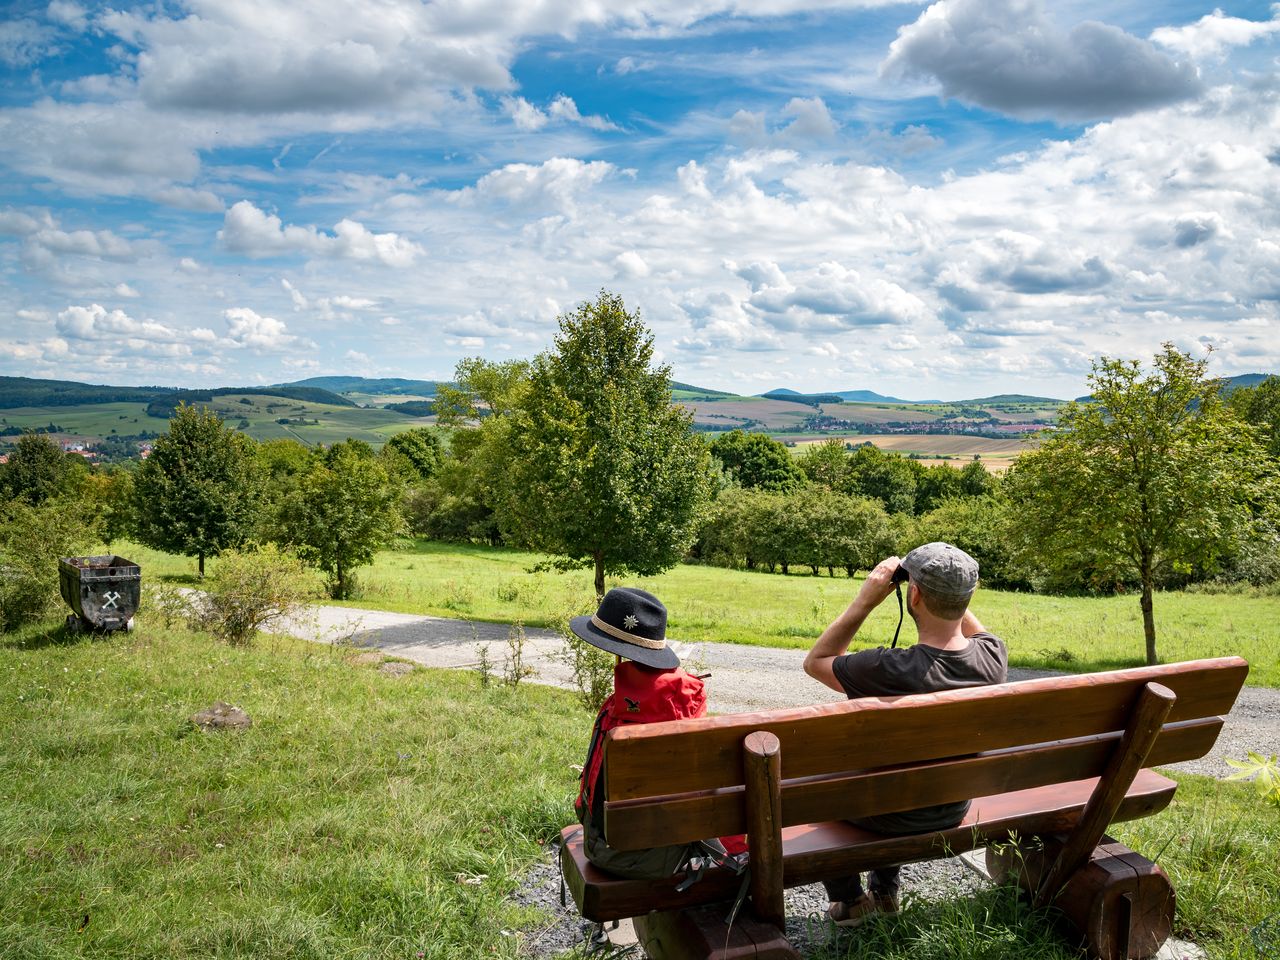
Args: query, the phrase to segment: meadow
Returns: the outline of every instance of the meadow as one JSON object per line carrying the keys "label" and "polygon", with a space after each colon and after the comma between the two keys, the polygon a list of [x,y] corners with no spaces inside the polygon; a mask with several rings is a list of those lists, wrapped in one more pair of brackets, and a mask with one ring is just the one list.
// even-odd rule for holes
{"label": "meadow", "polygon": [[[554,626],[570,615],[589,611],[594,607],[590,571],[533,570],[546,556],[515,550],[439,543],[418,539],[379,553],[371,566],[357,570],[361,594],[347,606],[536,626]],[[640,586],[657,594],[669,609],[669,634],[682,642],[715,642],[806,649],[855,594],[862,580],[794,572],[790,576],[695,565],[680,565],[659,576],[614,578],[612,583]],[[1142,663],[1144,645],[1137,594],[1102,597],[1049,596],[981,588],[972,606],[977,617],[1009,645],[1011,666],[1084,672],[1113,669]],[[1251,662],[1250,685],[1280,687],[1280,648],[1276,632],[1280,598],[1262,593],[1209,594],[1178,591],[1158,593],[1155,603],[1159,653],[1165,662],[1237,654]],[[116,551],[142,564],[145,575],[189,579],[195,574],[195,560],[162,554],[131,544],[116,544]],[[892,597],[869,618],[856,646],[888,645],[897,622],[897,607]]]}
{"label": "meadow", "polygon": [[[418,670],[398,679],[352,659],[350,650],[270,637],[233,649],[200,634],[153,625],[142,614],[135,634],[70,638],[56,625],[34,625],[0,639],[0,903],[0,955],[7,960],[261,958],[288,960],[451,960],[466,957],[514,958],[547,921],[551,905],[520,907],[509,896],[561,826],[572,821],[571,800],[591,718],[569,693],[539,686],[483,687],[476,673]],[[1116,829],[1123,841],[1161,860],[1179,891],[1176,934],[1200,942],[1215,959],[1252,957],[1251,934],[1280,904],[1280,880],[1273,852],[1280,841],[1280,819],[1257,802],[1250,786],[1179,775],[1181,787],[1169,811]],[[888,960],[1075,960],[1079,954],[1055,933],[1047,914],[1033,914],[1007,889],[991,889],[971,898],[932,900],[907,895],[901,917],[846,936],[813,957]],[[220,699],[243,707],[254,723],[243,732],[202,733],[189,722],[190,714]]]}

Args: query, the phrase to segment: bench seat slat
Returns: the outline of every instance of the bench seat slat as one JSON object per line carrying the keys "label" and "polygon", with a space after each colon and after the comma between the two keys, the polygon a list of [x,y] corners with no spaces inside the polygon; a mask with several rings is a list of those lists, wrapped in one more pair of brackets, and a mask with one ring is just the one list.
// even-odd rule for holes
{"label": "bench seat slat", "polygon": [[872,698],[758,713],[620,727],[610,733],[606,765],[607,795],[616,801],[739,785],[741,781],[740,743],[746,734],[760,729],[777,735],[781,741],[782,777],[792,779],[846,768],[851,761],[865,768],[940,759],[961,746],[971,752],[996,750],[1058,739],[1087,737],[1122,730],[1139,689],[1150,680],[1165,684],[1178,695],[1169,722],[1228,714],[1247,673],[1248,663],[1237,656],[1088,675],[1058,677],[895,698]]}
{"label": "bench seat slat", "polygon": [[[894,838],[864,830],[842,821],[797,825],[783,829],[783,874],[786,887],[802,885],[893,862],[909,862],[962,852],[1008,836],[1067,831],[1074,825],[1098,781],[1094,778],[977,798],[963,823],[947,831]],[[740,880],[725,870],[710,870],[699,883],[683,893],[674,890],[683,876],[658,881],[617,879],[586,861],[579,827],[565,828],[561,859],[566,882],[584,918],[600,922],[640,915],[651,910],[672,909],[731,898],[736,894]],[[1140,771],[1115,817],[1116,822],[1141,818],[1163,810],[1173,798],[1177,783],[1149,770]]]}
{"label": "bench seat slat", "polygon": [[[876,771],[853,771],[819,777],[786,779],[782,785],[782,826],[885,813],[966,799],[975,795],[1001,794],[1059,782],[1099,777],[1120,739],[1119,732],[1095,737],[1030,746]],[[605,833],[615,848],[629,850],[741,833],[747,829],[743,787],[693,793],[683,797],[659,797],[605,803]],[[1223,724],[1221,717],[1166,725],[1147,760],[1152,767],[1202,756],[1212,747]]]}

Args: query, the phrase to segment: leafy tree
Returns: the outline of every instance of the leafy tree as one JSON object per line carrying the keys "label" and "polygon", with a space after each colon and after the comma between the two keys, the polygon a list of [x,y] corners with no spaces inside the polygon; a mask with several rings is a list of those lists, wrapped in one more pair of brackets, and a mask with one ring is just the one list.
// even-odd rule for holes
{"label": "leafy tree", "polygon": [[918,517],[908,526],[905,541],[900,547],[900,553],[920,544],[940,541],[953,543],[978,560],[982,582],[992,587],[1025,588],[1031,586],[1027,569],[1016,560],[1007,524],[1015,521],[1004,502],[992,496],[949,498],[932,510]]}
{"label": "leafy tree", "polygon": [[1083,572],[1140,582],[1147,663],[1157,663],[1153,593],[1161,579],[1197,566],[1209,570],[1231,551],[1252,518],[1251,501],[1258,492],[1260,450],[1252,432],[1222,402],[1217,381],[1205,379],[1206,363],[1165,344],[1145,375],[1138,362],[1102,358],[1092,365],[1092,402],[1068,404],[1060,413],[1059,430],[1035,451],[1021,456],[1006,478],[1020,550],[1052,572]]}
{"label": "leafy tree", "polygon": [[1261,438],[1269,456],[1274,459],[1280,458],[1280,376],[1272,376],[1253,387],[1234,390],[1229,397],[1229,406],[1243,419],[1261,430]]}
{"label": "leafy tree", "polygon": [[384,447],[384,451],[389,450],[403,458],[411,466],[415,481],[427,480],[434,476],[439,467],[442,456],[442,446],[435,430],[423,427],[409,430],[393,435]]}
{"label": "leafy tree", "polygon": [[461,359],[455,370],[456,386],[441,384],[434,402],[439,425],[451,428],[478,421],[489,416],[504,416],[515,409],[528,382],[531,363],[519,359],[500,362],[491,362],[478,357]]}
{"label": "leafy tree", "polygon": [[604,594],[606,573],[656,574],[678,562],[692,542],[709,498],[709,457],[702,441],[692,430],[691,413],[671,402],[669,367],[651,368],[654,341],[637,313],[628,313],[622,299],[603,290],[596,299],[561,317],[554,349],[535,358],[518,406],[494,418],[501,429],[505,468],[499,510],[506,526],[534,548],[559,556],[564,566],[593,566],[596,595]]}
{"label": "leafy tree", "polygon": [[498,480],[504,473],[501,431],[490,428],[487,423],[480,429],[456,429],[451,432],[449,456],[444,457],[434,478],[406,494],[405,509],[413,533],[434,539],[459,542],[482,542],[498,546],[503,540],[494,506],[498,498]]}
{"label": "leafy tree", "polygon": [[806,476],[784,445],[764,434],[733,430],[718,436],[711,444],[711,452],[733,478],[743,487],[782,492],[796,490],[805,484]]}
{"label": "leafy tree", "polygon": [[819,443],[810,444],[797,460],[797,464],[810,482],[831,490],[842,490],[848,485],[851,468],[849,457],[842,439],[830,438]]}
{"label": "leafy tree", "polygon": [[[55,441],[39,434],[27,433],[19,436],[9,457],[8,463],[0,467],[0,488],[7,498],[22,499],[35,505],[65,492],[77,466]],[[76,458],[82,471],[84,466],[80,457]]]}
{"label": "leafy tree", "polygon": [[896,453],[887,453],[868,443],[856,449],[850,456],[851,478],[849,482],[849,492],[879,500],[888,512],[910,514],[914,512],[917,487],[917,471],[920,466]]}
{"label": "leafy tree", "polygon": [[80,484],[79,494],[92,508],[98,518],[98,531],[103,541],[109,546],[117,540],[132,536],[136,528],[134,480],[133,471],[117,466],[104,469],[97,469],[86,475]]}
{"label": "leafy tree", "polygon": [[251,532],[257,515],[262,487],[254,442],[244,435],[225,427],[221,419],[209,409],[180,404],[169,423],[168,433],[155,441],[151,454],[138,471],[134,481],[134,509],[138,539],[153,548],[198,558],[199,575],[203,578],[205,558],[243,544]]}
{"label": "leafy tree", "polygon": [[327,574],[331,596],[345,600],[351,592],[353,570],[372,561],[377,551],[398,536],[403,523],[399,510],[400,492],[398,483],[373,454],[367,444],[348,439],[319,455],[282,507],[280,525],[284,538],[297,548],[298,556]]}
{"label": "leafy tree", "polygon": [[0,505],[0,603],[0,630],[7,630],[65,609],[60,596],[58,561],[60,557],[79,555],[96,540],[95,515],[88,500],[73,498],[48,498],[35,505],[19,498]]}

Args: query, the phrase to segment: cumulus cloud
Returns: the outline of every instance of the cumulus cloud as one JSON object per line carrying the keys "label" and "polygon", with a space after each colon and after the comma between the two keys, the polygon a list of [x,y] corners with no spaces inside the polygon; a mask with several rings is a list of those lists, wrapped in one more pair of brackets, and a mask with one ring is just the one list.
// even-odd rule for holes
{"label": "cumulus cloud", "polygon": [[1199,59],[1220,56],[1229,48],[1247,45],[1280,32],[1280,5],[1273,5],[1273,19],[1269,21],[1253,21],[1224,14],[1222,10],[1215,10],[1194,23],[1178,27],[1164,27],[1156,29],[1151,35],[1151,40],[1164,47]]}
{"label": "cumulus cloud", "polygon": [[576,124],[600,131],[616,131],[620,129],[605,117],[597,115],[582,115],[573,99],[564,94],[557,94],[550,102],[545,110],[540,109],[522,97],[504,97],[499,101],[503,111],[519,129],[526,131],[538,131],[552,122]]}
{"label": "cumulus cloud", "polygon": [[[55,327],[61,336],[70,340],[89,341],[108,341],[112,344],[129,346],[136,352],[150,350],[162,355],[170,355],[190,353],[185,345],[194,333],[190,331],[183,331],[151,319],[136,319],[120,309],[108,310],[99,304],[95,303],[88,306],[70,306],[57,315]],[[195,331],[197,339],[201,331]]]}
{"label": "cumulus cloud", "polygon": [[324,233],[313,226],[284,225],[278,216],[266,213],[245,199],[234,204],[225,214],[223,227],[217,236],[227,249],[254,257],[267,257],[300,253],[304,255],[376,262],[388,266],[401,268],[410,266],[425,252],[418,244],[395,233],[374,234],[358,222],[344,218],[335,225],[333,234]]}
{"label": "cumulus cloud", "polygon": [[497,201],[513,207],[571,209],[578,197],[598,185],[615,171],[613,165],[604,161],[585,162],[574,158],[554,157],[538,165],[521,163],[509,164],[480,178],[473,188],[465,188],[451,197],[458,202],[469,203]]}
{"label": "cumulus cloud", "polygon": [[261,315],[247,306],[224,310],[223,315],[227,323],[229,344],[237,348],[246,348],[261,352],[283,352],[307,345],[305,341],[288,333],[286,323],[274,318]]}
{"label": "cumulus cloud", "polygon": [[931,316],[924,302],[897,284],[877,276],[869,276],[836,262],[828,261],[813,269],[798,271],[786,276],[774,263],[754,264],[750,277],[752,288],[747,307],[771,326],[785,330],[845,330],[857,327],[923,321]]}
{"label": "cumulus cloud", "polygon": [[938,0],[913,23],[900,29],[880,72],[889,77],[934,77],[943,95],[1015,116],[1076,121],[1121,116],[1196,97],[1202,89],[1195,67],[1172,59],[1146,41],[1106,24],[1088,20],[1064,32],[1047,16],[1039,0]]}

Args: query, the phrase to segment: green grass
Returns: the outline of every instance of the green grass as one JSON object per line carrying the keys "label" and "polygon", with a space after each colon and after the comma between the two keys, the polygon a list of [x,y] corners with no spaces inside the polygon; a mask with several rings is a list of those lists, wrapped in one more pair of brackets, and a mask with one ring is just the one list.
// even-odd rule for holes
{"label": "green grass", "polygon": [[[30,630],[0,639],[0,903],[0,957],[21,958],[445,958],[516,955],[515,939],[502,931],[531,926],[536,916],[504,900],[544,841],[570,820],[574,770],[589,721],[566,693],[525,685],[513,694],[480,688],[475,674],[420,671],[400,680],[347,662],[342,651],[300,642],[270,640],[250,649],[232,649],[188,632],[150,630],[144,626],[136,634],[67,642],[58,630]],[[242,706],[254,720],[250,731],[202,734],[186,718],[219,699]]]}
{"label": "green grass", "polygon": [[[421,670],[399,680],[350,662],[343,650],[268,637],[249,648],[228,648],[203,635],[150,628],[143,619],[136,634],[68,639],[55,627],[33,627],[0,638],[0,953],[7,960],[87,957],[137,960],[203,958],[444,958],[518,956],[519,932],[537,929],[546,917],[507,899],[544,841],[572,817],[569,802],[590,719],[566,692],[525,685],[514,692],[481,689],[474,673]],[[1244,786],[1185,776],[1174,805],[1158,817],[1116,828],[1119,838],[1161,862],[1179,889],[1177,931],[1207,946],[1212,957],[1249,958],[1249,932],[1280,907],[1275,849],[1280,842],[1280,819]],[[1046,923],[1003,889],[970,898],[908,901],[902,917],[843,936],[819,956],[927,960],[1067,959],[1078,956]],[[201,734],[187,721],[191,713],[220,699],[245,707],[255,724],[243,733]]]}
{"label": "green grass", "polygon": [[[594,605],[589,571],[531,573],[531,568],[545,557],[519,551],[417,541],[402,549],[381,552],[371,566],[358,570],[363,592],[347,606],[551,627],[570,613],[588,612]],[[708,641],[806,649],[854,595],[862,579],[794,574],[789,576],[683,564],[656,578],[621,578],[618,583],[641,586],[657,594],[669,609],[669,635],[681,641]],[[1012,666],[1088,672],[1142,664],[1144,644],[1138,596],[1060,597],[980,589],[972,607],[983,624],[1007,641]],[[1158,650],[1166,662],[1240,654],[1251,663],[1250,685],[1280,686],[1280,648],[1275,631],[1280,605],[1275,596],[1166,592],[1155,597]],[[195,573],[195,562],[121,543],[116,549],[154,575],[187,578]],[[868,621],[856,645],[888,645],[897,622],[897,605],[891,597]],[[903,635],[912,636],[909,621]]]}

